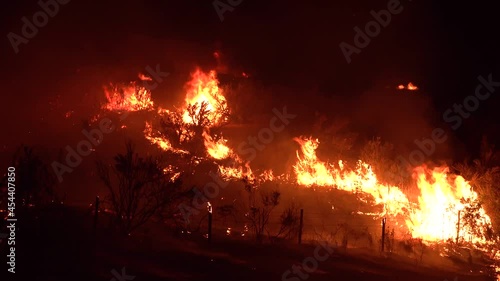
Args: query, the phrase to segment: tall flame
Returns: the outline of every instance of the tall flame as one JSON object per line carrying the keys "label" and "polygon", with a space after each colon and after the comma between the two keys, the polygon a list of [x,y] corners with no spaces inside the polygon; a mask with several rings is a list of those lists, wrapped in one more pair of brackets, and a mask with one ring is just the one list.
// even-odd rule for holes
{"label": "tall flame", "polygon": [[[459,236],[467,240],[474,242],[481,242],[481,239],[472,235],[473,231],[470,226],[460,225],[459,220],[460,211],[464,210],[466,206],[461,199],[469,200],[473,201],[478,199],[478,195],[464,178],[460,176],[449,176],[449,170],[445,167],[441,167],[429,170],[422,166],[415,168],[414,173],[420,193],[418,200],[418,208],[411,211],[407,224],[415,236],[421,237],[427,240],[439,240],[454,239],[457,235],[457,230],[461,230]],[[479,225],[483,226],[492,224],[490,218],[482,208],[479,211],[479,217],[476,222]]]}
{"label": "tall flame", "polygon": [[194,119],[190,115],[187,109],[189,105],[197,105],[196,114],[199,114],[202,104],[206,104],[206,109],[208,112],[207,117],[211,124],[220,124],[227,121],[227,117],[223,114],[223,111],[226,106],[226,98],[224,97],[222,89],[218,86],[219,83],[217,79],[215,71],[211,71],[207,74],[198,69],[192,73],[192,77],[191,81],[187,83],[187,91],[185,99],[185,103],[183,117],[183,121],[186,123],[194,123]]}

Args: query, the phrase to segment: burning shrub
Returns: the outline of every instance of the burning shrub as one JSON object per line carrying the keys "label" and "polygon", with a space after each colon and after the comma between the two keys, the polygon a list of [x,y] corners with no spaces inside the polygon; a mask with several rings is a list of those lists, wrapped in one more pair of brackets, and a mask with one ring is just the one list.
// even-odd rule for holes
{"label": "burning shrub", "polygon": [[174,207],[176,202],[181,199],[183,193],[181,189],[182,184],[179,177],[165,174],[164,169],[159,166],[160,159],[151,157],[143,158],[136,154],[131,143],[127,143],[126,148],[126,153],[116,155],[114,159],[115,164],[110,170],[110,166],[101,161],[97,162],[98,172],[99,176],[110,192],[108,201],[115,215],[115,223],[123,233],[128,234],[145,223],[153,216],[167,213],[173,216]]}
{"label": "burning shrub", "polygon": [[[493,165],[498,163],[498,153],[495,151],[493,146],[488,144],[487,140],[484,137],[481,144],[481,152],[480,159],[477,159],[471,162],[465,162],[458,164],[454,167],[463,177],[470,181],[471,185],[477,189],[479,197],[479,201],[474,203],[477,205],[483,206],[485,211],[490,215],[492,223],[493,229],[486,229],[490,236],[486,239],[498,239],[500,236],[500,189],[498,185],[500,181],[500,167]],[[474,210],[473,206],[471,206],[470,211]],[[471,213],[471,219],[475,216]]]}

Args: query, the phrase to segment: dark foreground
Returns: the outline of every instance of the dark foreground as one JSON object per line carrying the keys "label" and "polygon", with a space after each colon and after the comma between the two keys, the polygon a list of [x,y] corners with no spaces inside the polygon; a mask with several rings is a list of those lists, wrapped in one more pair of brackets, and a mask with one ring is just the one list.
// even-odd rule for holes
{"label": "dark foreground", "polygon": [[[169,280],[259,280],[287,280],[291,281],[308,280],[381,280],[385,281],[398,280],[432,281],[457,280],[494,280],[487,272],[487,267],[458,264],[453,267],[419,263],[412,259],[395,255],[385,257],[367,250],[353,249],[346,251],[326,249],[315,245],[296,245],[290,244],[268,245],[258,245],[252,242],[232,240],[220,236],[209,245],[206,240],[189,237],[174,237],[165,229],[151,229],[148,234],[141,231],[136,235],[121,238],[102,229],[94,233],[92,226],[92,216],[81,211],[64,207],[58,207],[49,212],[45,211],[34,216],[25,216],[24,221],[19,221],[20,228],[17,232],[16,243],[16,274],[9,274],[4,264],[2,270],[8,273],[7,280],[96,280],[115,281],[134,280],[138,281]],[[308,266],[314,267],[315,251],[323,261],[316,260],[318,267],[310,272],[302,271],[296,274],[292,273],[293,268],[299,268],[305,258],[310,257]],[[3,254],[7,250],[5,241],[2,242]],[[283,274],[290,269],[289,274],[283,279]]]}

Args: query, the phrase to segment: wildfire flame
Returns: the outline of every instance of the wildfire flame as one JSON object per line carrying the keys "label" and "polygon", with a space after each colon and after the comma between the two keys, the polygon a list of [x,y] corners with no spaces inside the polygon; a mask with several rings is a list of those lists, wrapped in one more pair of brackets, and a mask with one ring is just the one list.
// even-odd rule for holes
{"label": "wildfire flame", "polygon": [[[459,212],[464,210],[468,204],[463,203],[462,198],[469,201],[473,201],[478,199],[478,195],[473,190],[469,183],[462,176],[449,176],[449,170],[445,167],[441,167],[430,170],[423,166],[415,168],[414,173],[420,193],[418,200],[418,207],[411,211],[407,224],[415,236],[423,238],[427,240],[441,240],[454,239],[457,235],[457,230],[460,229],[459,236],[467,240],[474,242],[484,242],[478,237],[471,234],[475,232],[469,226],[463,225],[459,226]],[[479,208],[479,217],[476,222],[477,225],[484,226],[492,224],[490,218],[485,212],[483,208]]]}
{"label": "wildfire flame", "polygon": [[[417,167],[414,171],[414,184],[418,187],[419,193],[417,202],[411,202],[400,187],[381,183],[370,165],[360,160],[350,165],[340,159],[334,164],[320,160],[316,154],[320,141],[311,137],[294,138],[301,148],[296,153],[297,161],[293,167],[293,180],[300,186],[307,187],[334,188],[356,193],[361,192],[371,196],[377,205],[382,206],[382,210],[378,213],[357,211],[357,213],[382,217],[387,216],[402,217],[406,227],[413,237],[431,241],[438,241],[454,238],[458,235],[464,239],[474,242],[485,242],[479,232],[459,219],[460,213],[472,207],[478,196],[467,181],[461,177],[450,175],[448,169],[444,167],[430,169],[424,166]],[[206,152],[206,157],[218,163],[222,161],[231,160],[233,165],[219,165],[219,172],[225,180],[240,179],[245,178],[256,182],[273,181],[290,181],[290,174],[276,176],[272,170],[255,173],[248,162],[244,161],[227,145],[227,141],[220,134],[215,137],[212,133],[228,122],[228,112],[227,101],[217,79],[215,71],[203,72],[199,68],[191,74],[191,79],[186,85],[186,92],[183,106],[175,112],[158,106],[155,110],[149,89],[138,86],[134,83],[114,85],[105,88],[107,102],[102,108],[112,111],[134,111],[147,110],[161,117],[177,116],[174,120],[178,129],[186,139],[195,136],[188,128],[201,126],[200,132]],[[178,153],[190,154],[190,152],[174,147],[172,142],[158,131],[153,129],[152,122],[146,122],[144,132],[145,139],[163,150]],[[482,208],[478,207],[478,217],[475,222],[482,227],[491,225],[491,220]],[[173,165],[164,169],[165,174],[170,174],[172,181],[181,175]],[[398,89],[416,90],[419,88],[410,82],[407,86],[399,84]],[[139,79],[145,81],[152,78],[140,74]],[[205,116],[205,120],[200,120],[198,116]]]}
{"label": "wildfire flame", "polygon": [[203,133],[204,141],[204,143],[208,153],[212,158],[217,159],[225,159],[232,155],[232,151],[226,144],[226,140],[221,137],[218,141],[214,141],[210,135],[205,130]]}
{"label": "wildfire flame", "polygon": [[152,143],[157,145],[160,148],[164,150],[170,150],[173,148],[169,140],[158,136],[154,136],[152,127],[151,123],[147,122],[146,121],[144,132],[146,140],[147,139]]}
{"label": "wildfire flame", "polygon": [[127,84],[120,84],[116,85],[110,84],[110,86],[104,89],[107,101],[103,108],[112,111],[130,111],[151,110],[153,107],[153,102],[151,99],[151,92],[144,87],[139,86],[134,82]]}
{"label": "wildfire flame", "polygon": [[404,90],[405,89],[410,90],[412,91],[420,89],[411,82],[409,82],[407,86],[406,86],[402,84],[398,85],[398,87],[396,87],[400,90]]}
{"label": "wildfire flame", "polygon": [[226,99],[218,85],[219,83],[216,77],[216,71],[211,71],[207,74],[203,73],[199,68],[192,75],[191,81],[187,83],[187,91],[185,99],[185,105],[183,109],[183,121],[188,124],[193,124],[195,121],[188,111],[188,106],[193,105],[197,105],[196,114],[199,114],[202,109],[201,105],[205,103],[208,114],[207,118],[210,122],[210,124],[217,125],[227,121],[227,117],[223,113],[224,108],[226,108]]}
{"label": "wildfire flame", "polygon": [[339,169],[330,164],[320,161],[316,155],[316,150],[319,144],[318,139],[306,138],[295,138],[294,140],[301,145],[302,158],[297,150],[298,161],[294,168],[296,175],[298,185],[311,186],[334,187],[342,190],[354,192],[360,191],[372,195],[376,203],[384,205],[384,211],[381,216],[387,213],[391,215],[405,214],[405,209],[409,204],[407,197],[398,188],[380,184],[370,165],[358,160],[356,170],[347,170],[342,159],[338,163]]}
{"label": "wildfire flame", "polygon": [[[417,167],[414,171],[414,177],[420,193],[417,204],[411,203],[399,187],[384,185],[379,182],[370,165],[361,161],[357,161],[357,167],[353,170],[347,170],[341,159],[338,164],[338,168],[328,163],[320,161],[316,155],[319,141],[315,139],[302,137],[293,139],[300,145],[301,154],[297,151],[298,160],[294,168],[298,184],[310,187],[317,186],[335,188],[352,192],[357,191],[369,194],[374,197],[376,204],[384,204],[384,210],[379,216],[392,215],[405,215],[407,228],[415,238],[421,238],[427,241],[440,241],[456,237],[459,229],[459,236],[473,242],[485,242],[483,237],[469,226],[464,225],[460,227],[458,220],[459,212],[467,207],[469,203],[462,202],[472,202],[479,197],[466,180],[460,176],[448,177],[448,168],[441,167],[431,170],[424,166]],[[491,220],[482,207],[478,209],[479,218],[475,221],[476,225],[484,227],[491,225]]]}

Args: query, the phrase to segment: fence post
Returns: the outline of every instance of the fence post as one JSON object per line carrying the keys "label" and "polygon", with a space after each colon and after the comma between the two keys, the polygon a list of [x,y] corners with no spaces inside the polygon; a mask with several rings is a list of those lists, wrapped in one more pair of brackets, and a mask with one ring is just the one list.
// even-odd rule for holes
{"label": "fence post", "polygon": [[382,252],[384,252],[385,240],[385,230],[386,222],[386,218],[384,217],[382,221],[382,239],[381,248]]}
{"label": "fence post", "polygon": [[100,201],[99,196],[96,196],[95,206],[94,223],[94,229],[95,231],[97,227],[98,217],[99,207]]}
{"label": "fence post", "polygon": [[208,207],[208,238],[207,236],[209,244],[210,243],[212,239],[212,207],[210,204]]}
{"label": "fence post", "polygon": [[300,245],[302,241],[303,222],[303,209],[301,209],[300,212],[300,222],[299,227],[298,240],[298,244]]}
{"label": "fence post", "polygon": [[459,209],[458,214],[457,230],[456,243],[457,244],[459,243],[459,239],[460,225],[460,218],[461,212]]}

